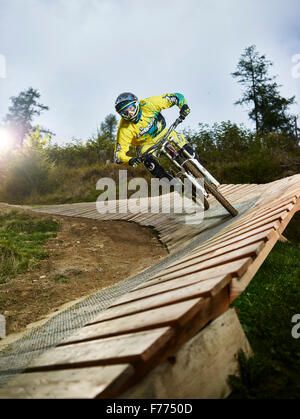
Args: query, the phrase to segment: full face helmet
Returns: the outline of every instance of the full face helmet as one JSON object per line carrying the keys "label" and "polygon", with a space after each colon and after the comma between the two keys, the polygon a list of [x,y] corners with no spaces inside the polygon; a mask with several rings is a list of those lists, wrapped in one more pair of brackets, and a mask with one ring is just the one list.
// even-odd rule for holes
{"label": "full face helmet", "polygon": [[120,114],[122,118],[131,122],[136,123],[140,120],[141,114],[141,108],[138,99],[134,94],[127,92],[120,94],[117,98],[115,103],[115,107],[116,111]]}

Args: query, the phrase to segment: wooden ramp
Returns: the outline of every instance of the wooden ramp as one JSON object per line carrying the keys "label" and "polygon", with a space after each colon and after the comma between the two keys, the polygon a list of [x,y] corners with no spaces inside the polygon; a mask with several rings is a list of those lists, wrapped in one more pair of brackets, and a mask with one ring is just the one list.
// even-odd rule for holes
{"label": "wooden ramp", "polygon": [[[200,225],[182,222],[182,217],[146,213],[133,215],[127,212],[120,214],[99,214],[92,203],[42,207],[35,210],[48,213],[102,219],[121,219],[155,227],[159,231],[161,240],[169,245],[174,254],[180,249],[185,248],[194,238],[205,238],[187,254],[180,255],[164,269],[116,300],[111,307],[100,313],[91,321],[53,349],[47,351],[33,361],[28,368],[0,390],[0,397],[57,398],[102,398],[133,397],[137,392],[129,393],[166,361],[171,361],[185,347],[224,315],[230,312],[229,306],[245,289],[271,250],[293,216],[300,208],[300,174],[263,185],[222,185],[220,189],[228,200],[240,210],[241,216],[230,218],[211,197],[211,209]],[[211,230],[213,235],[204,235]]]}

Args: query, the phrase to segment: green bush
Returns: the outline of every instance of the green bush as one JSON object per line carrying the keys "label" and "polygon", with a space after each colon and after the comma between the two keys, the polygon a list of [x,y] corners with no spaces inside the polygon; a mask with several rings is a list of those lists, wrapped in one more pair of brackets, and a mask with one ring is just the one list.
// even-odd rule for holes
{"label": "green bush", "polygon": [[274,133],[270,133],[259,136],[247,129],[242,125],[238,125],[229,121],[215,124],[211,127],[205,124],[199,124],[199,131],[184,130],[184,133],[187,139],[195,148],[199,156],[200,160],[209,171],[222,183],[267,183],[285,177],[290,176],[299,172],[300,156],[300,148],[296,137]]}
{"label": "green bush", "polygon": [[48,146],[47,151],[48,158],[55,163],[56,166],[71,168],[79,168],[84,166],[93,165],[99,162],[99,153],[96,147],[91,144],[84,145],[82,141],[75,139],[70,143],[60,146],[56,144]]}

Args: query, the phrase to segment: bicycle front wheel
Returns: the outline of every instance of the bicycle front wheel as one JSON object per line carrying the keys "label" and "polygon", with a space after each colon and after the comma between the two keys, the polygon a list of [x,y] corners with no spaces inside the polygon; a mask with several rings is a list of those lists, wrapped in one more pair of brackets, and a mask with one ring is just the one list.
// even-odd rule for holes
{"label": "bicycle front wheel", "polygon": [[207,181],[203,176],[199,170],[195,167],[191,161],[186,161],[184,164],[185,169],[189,171],[195,178],[199,178],[204,180],[204,187],[207,192],[212,194],[215,198],[233,217],[237,215],[239,213],[218,190],[215,186]]}

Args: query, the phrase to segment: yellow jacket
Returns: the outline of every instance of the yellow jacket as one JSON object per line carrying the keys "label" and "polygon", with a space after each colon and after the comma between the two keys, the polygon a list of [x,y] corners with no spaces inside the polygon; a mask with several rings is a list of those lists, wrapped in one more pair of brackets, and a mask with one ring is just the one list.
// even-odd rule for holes
{"label": "yellow jacket", "polygon": [[135,124],[122,118],[119,124],[116,141],[114,158],[116,163],[121,164],[127,164],[131,157],[127,156],[127,153],[131,144],[135,146],[141,145],[150,140],[158,136],[166,127],[166,123],[164,118],[160,111],[171,107],[176,104],[180,109],[185,104],[187,104],[184,96],[178,93],[175,93],[158,96],[154,96],[140,101],[140,105],[142,111],[140,120]]}

